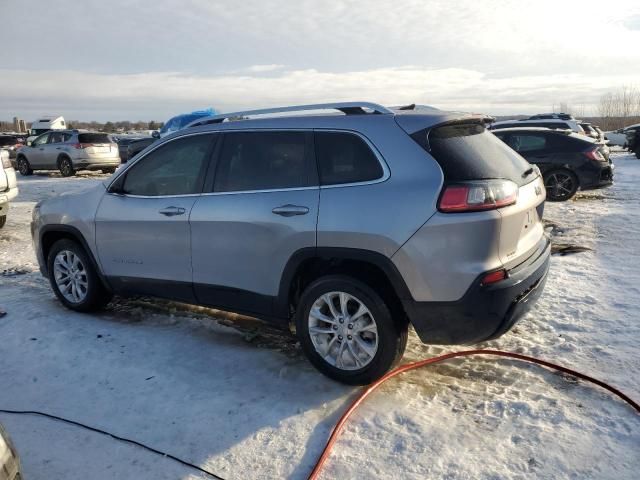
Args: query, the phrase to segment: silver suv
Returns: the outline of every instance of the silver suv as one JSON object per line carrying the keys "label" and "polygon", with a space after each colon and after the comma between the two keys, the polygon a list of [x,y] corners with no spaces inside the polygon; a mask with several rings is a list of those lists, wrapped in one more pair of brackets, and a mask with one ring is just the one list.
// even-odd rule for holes
{"label": "silver suv", "polygon": [[[375,104],[350,102],[234,113],[204,118],[148,147],[105,183],[91,190],[45,201],[34,209],[32,236],[41,268],[61,302],[73,310],[88,311],[104,306],[113,294],[158,296],[256,316],[294,328],[307,357],[322,373],[348,384],[365,384],[381,376],[403,356],[410,322],[423,342],[438,344],[475,343],[503,335],[543,292],[550,256],[550,244],[540,220],[546,192],[538,170],[485,129],[486,117],[441,111],[393,110]],[[291,115],[295,111],[336,109],[341,114]]]}
{"label": "silver suv", "polygon": [[37,137],[26,146],[21,147],[18,151],[16,160],[18,171],[23,175],[31,175],[34,170],[59,170],[63,176],[73,176],[77,170],[101,170],[105,173],[113,173],[120,164],[118,145],[112,141],[108,134],[78,130],[52,130]]}

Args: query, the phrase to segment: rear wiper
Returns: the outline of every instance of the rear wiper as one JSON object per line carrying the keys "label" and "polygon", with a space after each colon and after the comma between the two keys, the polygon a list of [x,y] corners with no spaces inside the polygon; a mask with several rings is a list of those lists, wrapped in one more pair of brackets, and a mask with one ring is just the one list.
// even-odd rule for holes
{"label": "rear wiper", "polygon": [[523,172],[522,177],[522,178],[526,178],[529,175],[534,172],[533,166]]}

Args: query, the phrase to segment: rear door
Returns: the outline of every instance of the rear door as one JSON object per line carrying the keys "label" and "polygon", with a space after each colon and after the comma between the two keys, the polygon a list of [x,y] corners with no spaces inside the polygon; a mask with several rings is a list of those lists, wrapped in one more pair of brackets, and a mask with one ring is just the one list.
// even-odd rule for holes
{"label": "rear door", "polygon": [[282,275],[287,262],[297,250],[316,247],[316,229],[319,195],[317,172],[312,149],[312,133],[298,130],[282,131],[253,131],[225,133],[217,155],[215,177],[206,193],[197,200],[190,217],[192,241],[193,279],[197,299],[200,303],[242,312],[268,315],[272,313],[274,299],[278,294]]}
{"label": "rear door", "polygon": [[216,136],[211,134],[197,134],[176,138],[159,146],[137,161],[114,181],[100,203],[95,217],[98,256],[105,275],[110,278],[113,284],[130,292],[154,295],[194,302],[192,283],[191,238],[189,218],[194,204],[201,193],[205,175]]}

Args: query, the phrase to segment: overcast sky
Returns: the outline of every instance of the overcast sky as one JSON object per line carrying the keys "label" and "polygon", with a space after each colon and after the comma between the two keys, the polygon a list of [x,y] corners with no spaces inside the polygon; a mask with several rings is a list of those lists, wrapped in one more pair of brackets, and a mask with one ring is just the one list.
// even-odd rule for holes
{"label": "overcast sky", "polygon": [[640,0],[523,1],[493,0],[332,0],[318,1],[296,0],[154,0],[133,2],[126,0],[0,0],[0,121],[17,116],[30,121],[44,113],[64,115],[68,119],[91,120],[164,120],[175,114],[210,107],[224,111],[290,104],[344,100],[365,100],[388,104],[419,103],[447,109],[479,111],[494,114],[533,113],[547,111],[561,102],[594,111],[600,94],[631,84],[640,85]]}

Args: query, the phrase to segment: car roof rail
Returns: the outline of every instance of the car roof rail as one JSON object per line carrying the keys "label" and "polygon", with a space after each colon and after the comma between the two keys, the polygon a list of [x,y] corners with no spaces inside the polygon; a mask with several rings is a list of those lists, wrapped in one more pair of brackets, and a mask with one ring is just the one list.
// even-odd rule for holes
{"label": "car roof rail", "polygon": [[375,103],[365,102],[342,102],[340,103],[334,103],[314,104],[280,107],[253,110],[233,112],[205,117],[196,120],[188,124],[186,128],[210,124],[221,123],[227,121],[243,119],[249,116],[308,111],[319,110],[336,110],[348,115],[369,114],[368,109],[374,114],[394,114],[394,112],[388,108]]}

